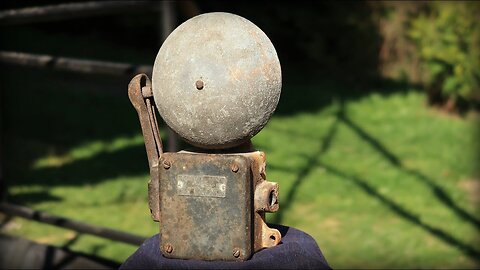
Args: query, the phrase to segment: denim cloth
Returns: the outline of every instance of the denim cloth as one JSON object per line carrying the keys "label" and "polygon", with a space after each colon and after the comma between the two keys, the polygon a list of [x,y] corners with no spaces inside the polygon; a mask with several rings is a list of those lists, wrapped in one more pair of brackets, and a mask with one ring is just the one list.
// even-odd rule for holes
{"label": "denim cloth", "polygon": [[158,234],[146,240],[120,267],[120,269],[331,269],[327,262],[315,240],[309,235],[295,228],[279,225],[270,224],[270,228],[275,228],[279,230],[282,236],[282,240],[280,244],[275,247],[264,249],[254,254],[249,260],[240,262],[230,261],[211,261],[172,259],[163,257],[159,247],[160,243]]}

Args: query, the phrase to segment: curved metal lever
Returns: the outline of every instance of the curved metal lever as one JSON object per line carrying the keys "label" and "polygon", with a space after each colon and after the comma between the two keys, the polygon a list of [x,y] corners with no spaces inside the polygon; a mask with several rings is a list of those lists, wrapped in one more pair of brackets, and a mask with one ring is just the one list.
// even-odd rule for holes
{"label": "curved metal lever", "polygon": [[143,74],[137,74],[130,82],[128,88],[128,93],[130,101],[138,113],[148,158],[151,179],[148,184],[149,196],[149,206],[153,221],[159,221],[160,216],[159,199],[159,182],[158,167],[163,151],[162,143],[158,127],[156,116],[156,109],[151,86],[151,82],[147,75]]}

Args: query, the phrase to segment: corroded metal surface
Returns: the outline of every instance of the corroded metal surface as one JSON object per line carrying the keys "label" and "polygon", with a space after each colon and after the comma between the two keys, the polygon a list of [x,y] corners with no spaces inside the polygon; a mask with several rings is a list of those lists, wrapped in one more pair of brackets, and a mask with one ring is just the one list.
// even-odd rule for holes
{"label": "corroded metal surface", "polygon": [[242,144],[256,134],[264,127],[277,106],[281,90],[281,70],[279,61],[274,47],[263,31],[246,19],[229,13],[207,13],[195,17],[185,22],[172,32],[160,49],[155,61],[152,80],[154,97],[160,113],[165,122],[177,133],[188,142],[196,146],[211,149],[227,148]]}
{"label": "corroded metal surface", "polygon": [[162,143],[158,128],[158,125],[155,113],[156,109],[153,99],[150,79],[144,74],[139,74],[132,79],[128,87],[128,94],[131,102],[138,114],[141,126],[148,158],[151,179],[148,183],[149,205],[150,210],[153,220],[159,221],[159,186],[158,171],[159,161],[163,152]]}
{"label": "corroded metal surface", "polygon": [[258,251],[265,248],[273,247],[279,244],[281,240],[281,235],[279,231],[275,229],[269,228],[265,221],[265,212],[275,212],[279,210],[278,195],[278,183],[266,181],[266,156],[264,152],[258,151],[253,152],[243,153],[242,155],[249,157],[251,161],[251,170],[254,188],[254,218],[253,222],[254,230],[253,238],[254,252]]}
{"label": "corroded metal surface", "polygon": [[257,151],[233,154],[208,154],[182,151],[178,153],[165,153],[162,157],[162,164],[170,164],[159,169],[160,179],[159,195],[161,228],[160,233],[161,249],[164,256],[172,258],[211,260],[246,260],[256,251],[277,245],[281,240],[281,235],[278,230],[269,228],[265,222],[265,212],[276,212],[278,208],[278,184],[266,181],[265,170],[265,153]]}
{"label": "corroded metal surface", "polygon": [[[161,249],[164,256],[172,258],[183,258],[207,260],[247,260],[253,252],[252,225],[252,184],[249,159],[239,155],[228,155],[181,153],[165,153],[162,158],[171,165],[167,168],[160,168],[160,218],[161,224],[160,237],[162,245]],[[236,172],[231,170],[231,164],[235,164],[239,167]]]}

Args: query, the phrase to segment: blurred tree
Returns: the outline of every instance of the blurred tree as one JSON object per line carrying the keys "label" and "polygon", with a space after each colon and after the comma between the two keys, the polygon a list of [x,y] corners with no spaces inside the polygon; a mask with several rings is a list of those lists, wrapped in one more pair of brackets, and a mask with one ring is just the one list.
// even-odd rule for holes
{"label": "blurred tree", "polygon": [[420,83],[419,72],[419,60],[416,51],[416,47],[407,34],[409,27],[409,21],[420,13],[428,3],[424,2],[408,2],[388,1],[376,2],[369,2],[376,16],[379,32],[382,40],[379,52],[379,71],[382,77],[396,80],[407,81],[411,83]]}
{"label": "blurred tree", "polygon": [[480,2],[429,2],[427,8],[417,17],[412,17],[408,31],[408,36],[412,39],[416,46],[421,65],[421,80],[425,85],[431,105],[439,104],[444,106],[449,111],[468,106],[480,101]]}

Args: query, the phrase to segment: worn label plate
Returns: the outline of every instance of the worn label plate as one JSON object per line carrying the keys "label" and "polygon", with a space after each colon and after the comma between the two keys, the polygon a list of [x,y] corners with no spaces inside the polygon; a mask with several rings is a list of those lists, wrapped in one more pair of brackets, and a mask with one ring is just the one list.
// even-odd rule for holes
{"label": "worn label plate", "polygon": [[183,196],[192,196],[213,197],[217,197],[221,198],[225,197],[226,193],[227,178],[223,176],[201,175],[187,175],[183,174],[176,177],[177,183],[177,194]]}
{"label": "worn label plate", "polygon": [[[163,159],[168,161],[172,165],[167,168],[160,166],[159,171],[160,225],[161,253],[168,258],[173,258],[207,260],[246,260],[251,256],[253,245],[252,231],[253,225],[252,217],[253,199],[251,170],[249,158],[239,155],[191,153],[169,153],[163,153]],[[232,164],[236,165],[238,169],[232,171]],[[233,255],[238,249],[240,253],[238,257]],[[173,248],[169,253],[167,247]]]}

